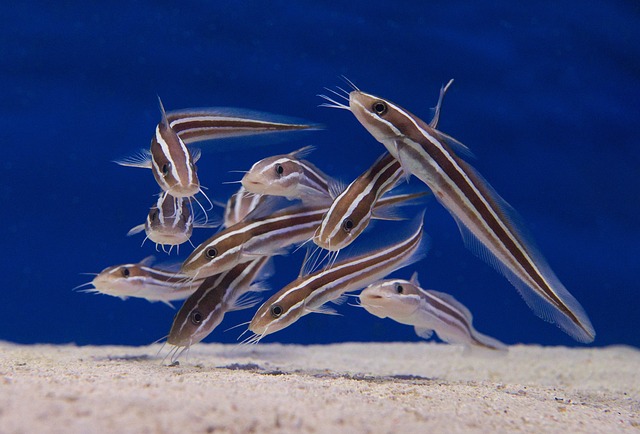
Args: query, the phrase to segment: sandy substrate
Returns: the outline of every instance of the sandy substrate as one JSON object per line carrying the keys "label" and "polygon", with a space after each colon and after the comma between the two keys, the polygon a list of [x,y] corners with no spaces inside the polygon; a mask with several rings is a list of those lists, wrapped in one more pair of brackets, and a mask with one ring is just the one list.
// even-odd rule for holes
{"label": "sandy substrate", "polygon": [[0,433],[92,433],[327,432],[563,432],[640,432],[640,351],[632,348],[578,349],[513,346],[505,357],[485,357],[463,354],[459,347],[425,343],[399,344],[343,344],[324,346],[298,346],[270,344],[242,347],[211,344],[195,346],[179,366],[167,366],[157,354],[160,346],[132,347],[23,346],[0,342]]}

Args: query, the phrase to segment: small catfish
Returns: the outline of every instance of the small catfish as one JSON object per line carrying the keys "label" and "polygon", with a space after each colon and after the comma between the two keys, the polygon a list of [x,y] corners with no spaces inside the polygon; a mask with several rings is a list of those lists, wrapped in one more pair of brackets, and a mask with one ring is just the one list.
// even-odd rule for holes
{"label": "small catfish", "polygon": [[130,230],[127,235],[133,235],[145,231],[147,238],[156,243],[156,251],[160,245],[165,253],[170,253],[173,247],[189,241],[192,234],[193,228],[210,228],[218,226],[218,222],[208,220],[204,222],[194,220],[190,204],[187,198],[175,198],[168,194],[160,194],[156,204],[151,207],[144,224],[137,225]]}
{"label": "small catfish", "polygon": [[122,166],[138,167],[151,169],[155,179],[163,191],[172,196],[178,198],[195,196],[201,189],[195,164],[200,157],[200,150],[190,150],[182,139],[171,127],[160,98],[159,101],[162,117],[161,121],[157,124],[154,137],[152,138],[149,151],[143,150],[141,155],[121,160],[116,162]]}
{"label": "small catfish", "polygon": [[272,273],[272,267],[266,266],[269,262],[270,257],[262,257],[249,262],[238,265],[226,272],[206,278],[197,289],[184,303],[176,315],[170,330],[167,342],[178,347],[188,347],[199,342],[211,333],[222,321],[226,312],[253,307],[260,300],[246,295],[250,292],[259,292],[268,289],[264,282]]}
{"label": "small catfish", "polygon": [[382,278],[392,272],[416,262],[424,257],[427,247],[427,242],[423,235],[422,219],[425,213],[421,213],[408,227],[411,232],[409,236],[378,249],[334,263],[331,267],[322,269],[307,275],[302,275],[272,296],[258,309],[249,326],[249,330],[254,333],[246,342],[256,343],[263,337],[289,326],[305,315],[314,313],[336,314],[332,309],[323,305],[330,301],[341,300],[346,292],[359,289]]}
{"label": "small catfish", "polygon": [[80,286],[91,285],[95,286],[81,292],[96,293],[114,296],[124,300],[130,297],[143,298],[151,302],[160,301],[172,307],[170,301],[186,299],[198,288],[203,279],[192,279],[178,272],[151,266],[154,259],[151,255],[138,263],[125,264],[108,267],[101,272],[90,283]]}
{"label": "small catfish", "polygon": [[317,200],[328,202],[332,200],[330,189],[334,181],[311,163],[303,159],[313,150],[313,146],[307,146],[287,154],[274,156],[263,159],[254,164],[244,176],[241,182],[246,190],[253,193],[265,195],[283,196],[288,199]]}
{"label": "small catfish", "polygon": [[370,313],[381,318],[388,317],[399,323],[413,326],[417,335],[428,340],[434,331],[444,342],[466,345],[464,347],[476,347],[503,351],[507,350],[505,345],[498,341],[476,331],[472,324],[472,316],[468,309],[452,296],[441,292],[421,289],[416,272],[409,281],[400,279],[384,280],[371,284],[360,293],[359,298],[361,306]]}

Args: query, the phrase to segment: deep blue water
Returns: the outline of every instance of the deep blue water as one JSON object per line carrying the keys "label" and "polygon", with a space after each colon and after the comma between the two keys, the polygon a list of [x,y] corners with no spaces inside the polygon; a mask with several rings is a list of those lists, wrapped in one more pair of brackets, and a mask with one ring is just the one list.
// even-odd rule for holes
{"label": "deep blue water", "polygon": [[[594,345],[626,344],[640,346],[640,287],[638,283],[640,232],[640,4],[631,1],[557,2],[381,2],[291,2],[196,2],[177,7],[167,2],[132,2],[128,8],[69,1],[49,6],[33,2],[4,2],[0,8],[0,142],[2,146],[1,219],[2,285],[0,300],[0,339],[26,343],[147,344],[168,333],[174,312],[165,305],[72,292],[72,288],[90,279],[80,272],[97,272],[110,265],[135,262],[154,252],[154,245],[124,234],[143,220],[157,190],[150,172],[120,167],[110,162],[147,146],[159,117],[156,95],[160,95],[167,109],[207,106],[241,107],[307,119],[324,125],[326,129],[260,147],[215,152],[215,143],[207,144],[199,167],[201,180],[215,199],[224,201],[236,187],[222,182],[240,179],[228,169],[248,169],[255,160],[313,143],[318,149],[308,158],[328,173],[349,182],[370,165],[383,149],[347,111],[318,108],[323,87],[341,85],[343,74],[364,90],[390,99],[428,120],[442,83],[456,78],[444,104],[439,128],[469,146],[477,157],[472,163],[520,214],[555,273],[587,311],[598,333]],[[508,343],[576,344],[569,336],[535,316],[508,281],[465,248],[452,217],[435,201],[429,201],[424,223],[433,245],[426,259],[394,275],[407,278],[417,269],[425,287],[451,293],[473,311],[476,329]],[[410,327],[372,317],[361,309],[340,305],[342,316],[308,315],[290,328],[267,337],[265,341],[308,343],[418,340]],[[302,254],[279,257],[271,286],[278,290],[297,275]],[[239,332],[222,330],[251,318],[252,311],[233,312],[207,340],[234,342]],[[211,233],[198,230],[193,241],[203,241]]]}

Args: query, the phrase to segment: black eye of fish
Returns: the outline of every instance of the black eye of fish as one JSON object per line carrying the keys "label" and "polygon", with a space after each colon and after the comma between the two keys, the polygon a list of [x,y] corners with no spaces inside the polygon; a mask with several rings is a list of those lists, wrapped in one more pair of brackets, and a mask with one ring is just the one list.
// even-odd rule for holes
{"label": "black eye of fish", "polygon": [[191,315],[191,321],[194,325],[198,325],[202,322],[203,318],[202,314],[198,311],[194,311]]}
{"label": "black eye of fish", "polygon": [[218,253],[216,248],[210,248],[206,250],[205,254],[207,258],[212,259],[216,257]]}
{"label": "black eye of fish", "polygon": [[150,218],[151,216],[151,221],[153,221],[157,220],[158,216],[158,210],[155,210],[151,213]]}
{"label": "black eye of fish", "polygon": [[402,294],[404,289],[402,285],[397,285],[396,288],[396,290],[398,294]]}
{"label": "black eye of fish", "polygon": [[347,218],[343,220],[342,227],[345,232],[349,233],[354,226],[354,225],[352,220]]}
{"label": "black eye of fish", "polygon": [[283,312],[282,306],[275,304],[270,307],[270,309],[271,315],[275,318],[277,318],[281,316]]}
{"label": "black eye of fish", "polygon": [[284,171],[284,169],[282,165],[281,164],[277,164],[275,167],[275,170],[278,175],[282,175]]}
{"label": "black eye of fish", "polygon": [[169,161],[162,166],[162,174],[166,176],[168,174],[171,167],[171,163]]}
{"label": "black eye of fish", "polygon": [[380,115],[384,115],[387,111],[387,105],[381,101],[377,101],[379,102],[375,102],[372,106],[372,110],[377,114]]}
{"label": "black eye of fish", "polygon": [[130,272],[128,268],[124,268],[123,267],[122,272],[123,277],[128,278],[130,276]]}

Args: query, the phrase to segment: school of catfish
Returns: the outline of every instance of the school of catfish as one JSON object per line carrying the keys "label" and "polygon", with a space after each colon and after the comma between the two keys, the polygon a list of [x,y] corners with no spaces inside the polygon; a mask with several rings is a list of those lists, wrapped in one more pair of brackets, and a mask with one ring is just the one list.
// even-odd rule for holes
{"label": "school of catfish", "polygon": [[[130,230],[128,236],[142,232],[166,254],[190,242],[193,229],[214,231],[213,235],[195,248],[183,263],[172,266],[153,266],[153,256],[135,263],[110,266],[96,276],[85,291],[123,298],[138,297],[170,304],[178,300],[185,300],[175,316],[167,337],[173,363],[181,354],[210,334],[222,321],[226,312],[258,307],[243,336],[243,343],[253,343],[292,324],[308,313],[333,314],[337,311],[326,303],[341,304],[348,295],[356,297],[357,306],[378,317],[413,326],[417,335],[427,339],[435,333],[444,342],[464,345],[467,350],[506,351],[504,344],[475,330],[470,310],[448,293],[421,288],[415,272],[410,280],[384,278],[398,269],[412,265],[425,256],[430,242],[423,229],[423,198],[431,193],[456,221],[468,247],[504,275],[519,292],[535,314],[556,325],[579,342],[592,343],[596,333],[581,305],[560,282],[521,226],[515,212],[464,158],[470,156],[469,148],[437,129],[443,98],[453,80],[442,88],[429,124],[390,100],[360,91],[351,81],[345,79],[350,88],[327,89],[322,106],[350,111],[380,146],[380,156],[367,170],[346,186],[307,160],[314,149],[310,146],[258,161],[244,173],[239,190],[225,202],[223,219],[211,218],[214,205],[201,184],[196,164],[203,155],[194,145],[201,142],[215,150],[215,139],[277,133],[295,136],[296,131],[313,130],[317,125],[252,111],[220,108],[166,111],[160,101],[160,118],[148,148],[115,163],[125,166],[150,169],[160,191],[145,220]],[[260,304],[269,277],[275,272],[272,257],[302,248],[307,252],[297,278]],[[388,220],[395,227],[393,240],[367,229],[372,219]],[[340,254],[342,249],[357,241],[361,235],[378,244],[356,254]],[[398,192],[412,175],[429,187],[417,192]]]}

